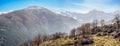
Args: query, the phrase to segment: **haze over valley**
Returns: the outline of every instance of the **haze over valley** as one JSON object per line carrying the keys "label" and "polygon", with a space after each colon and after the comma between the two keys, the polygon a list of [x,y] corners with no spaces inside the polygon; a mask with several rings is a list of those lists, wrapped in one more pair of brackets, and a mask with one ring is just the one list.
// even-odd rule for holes
{"label": "haze over valley", "polygon": [[28,0],[0,0],[0,46],[109,46],[120,46],[120,1],[118,0],[103,0],[105,1],[97,0],[59,0]]}

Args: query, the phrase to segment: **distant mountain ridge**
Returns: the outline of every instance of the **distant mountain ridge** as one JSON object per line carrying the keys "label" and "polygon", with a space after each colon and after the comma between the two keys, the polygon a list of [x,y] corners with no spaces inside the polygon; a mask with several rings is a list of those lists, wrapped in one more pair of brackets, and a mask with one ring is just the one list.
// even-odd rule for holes
{"label": "distant mountain ridge", "polygon": [[95,10],[91,10],[93,11],[89,11],[88,13],[80,13],[65,11],[67,12],[61,12],[61,14],[64,14],[62,15],[73,17],[77,19],[80,23],[83,22],[91,22],[96,19],[98,20],[102,20],[103,19],[107,21],[111,20],[114,16],[115,17],[116,14],[120,14],[120,11],[116,11],[111,13],[107,13],[103,11]]}

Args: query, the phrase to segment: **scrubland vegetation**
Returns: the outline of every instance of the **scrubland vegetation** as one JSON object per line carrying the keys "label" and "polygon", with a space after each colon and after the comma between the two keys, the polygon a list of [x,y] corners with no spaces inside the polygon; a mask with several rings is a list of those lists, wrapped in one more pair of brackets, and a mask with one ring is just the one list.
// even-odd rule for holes
{"label": "scrubland vegetation", "polygon": [[[43,36],[39,35],[34,38],[34,40],[31,40],[26,42],[20,43],[20,46],[120,46],[120,19],[119,15],[116,15],[114,19],[113,18],[113,23],[109,24],[105,24],[105,20],[102,20],[99,22],[96,20],[93,21],[93,23],[87,23],[83,24],[79,27],[75,28],[70,31],[69,35],[66,33],[59,32],[49,35],[45,35]],[[100,23],[100,26],[98,26],[98,23]]]}

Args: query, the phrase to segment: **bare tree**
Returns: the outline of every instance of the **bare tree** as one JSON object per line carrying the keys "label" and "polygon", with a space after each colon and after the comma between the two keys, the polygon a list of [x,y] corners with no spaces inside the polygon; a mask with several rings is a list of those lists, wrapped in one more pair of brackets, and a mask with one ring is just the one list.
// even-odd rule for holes
{"label": "bare tree", "polygon": [[53,36],[53,39],[63,38],[66,34],[67,33],[57,32],[51,36]]}
{"label": "bare tree", "polygon": [[105,20],[102,19],[100,22],[102,27],[103,26],[105,25]]}
{"label": "bare tree", "polygon": [[91,31],[90,30],[90,23],[85,23],[85,24],[81,26],[82,30],[83,30],[83,34],[88,35],[90,35]]}
{"label": "bare tree", "polygon": [[117,28],[119,28],[120,26],[120,18],[119,14],[116,14],[114,19],[116,24],[117,24]]}
{"label": "bare tree", "polygon": [[80,36],[75,38],[76,41],[74,42],[75,46],[77,45],[78,46],[83,46],[87,44],[92,44],[93,42],[93,38],[91,34],[91,24],[90,23],[86,23],[82,25],[80,26],[82,27],[78,27],[77,30],[79,32],[76,32],[82,34]]}
{"label": "bare tree", "polygon": [[76,37],[75,36],[76,29],[72,29],[70,33],[71,38],[72,37]]}
{"label": "bare tree", "polygon": [[97,27],[98,23],[98,21],[99,20],[95,19],[92,24],[93,27]]}
{"label": "bare tree", "polygon": [[77,28],[77,34],[80,35],[87,35],[91,33],[91,29],[89,28],[91,28],[90,23],[86,23],[82,25],[82,26]]}

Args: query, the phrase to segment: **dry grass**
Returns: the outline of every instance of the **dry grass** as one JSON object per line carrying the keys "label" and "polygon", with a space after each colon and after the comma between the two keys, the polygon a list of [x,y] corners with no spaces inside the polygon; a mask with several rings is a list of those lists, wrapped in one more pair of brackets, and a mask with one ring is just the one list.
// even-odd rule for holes
{"label": "dry grass", "polygon": [[[116,39],[112,37],[105,36],[101,36],[97,37],[98,36],[94,36],[94,43],[87,46],[120,46],[120,41],[119,41]],[[65,38],[59,38],[61,39],[47,41],[40,44],[39,46],[66,46],[66,44],[73,43],[74,43],[74,39],[68,39],[70,38],[63,39]]]}
{"label": "dry grass", "polygon": [[65,38],[67,39],[61,38],[60,39],[47,41],[40,44],[39,46],[64,46],[64,45],[69,43],[73,43],[75,41],[73,39]]}
{"label": "dry grass", "polygon": [[112,37],[108,36],[98,36],[100,37],[94,36],[94,43],[89,46],[120,46],[120,41],[119,41],[116,39]]}

